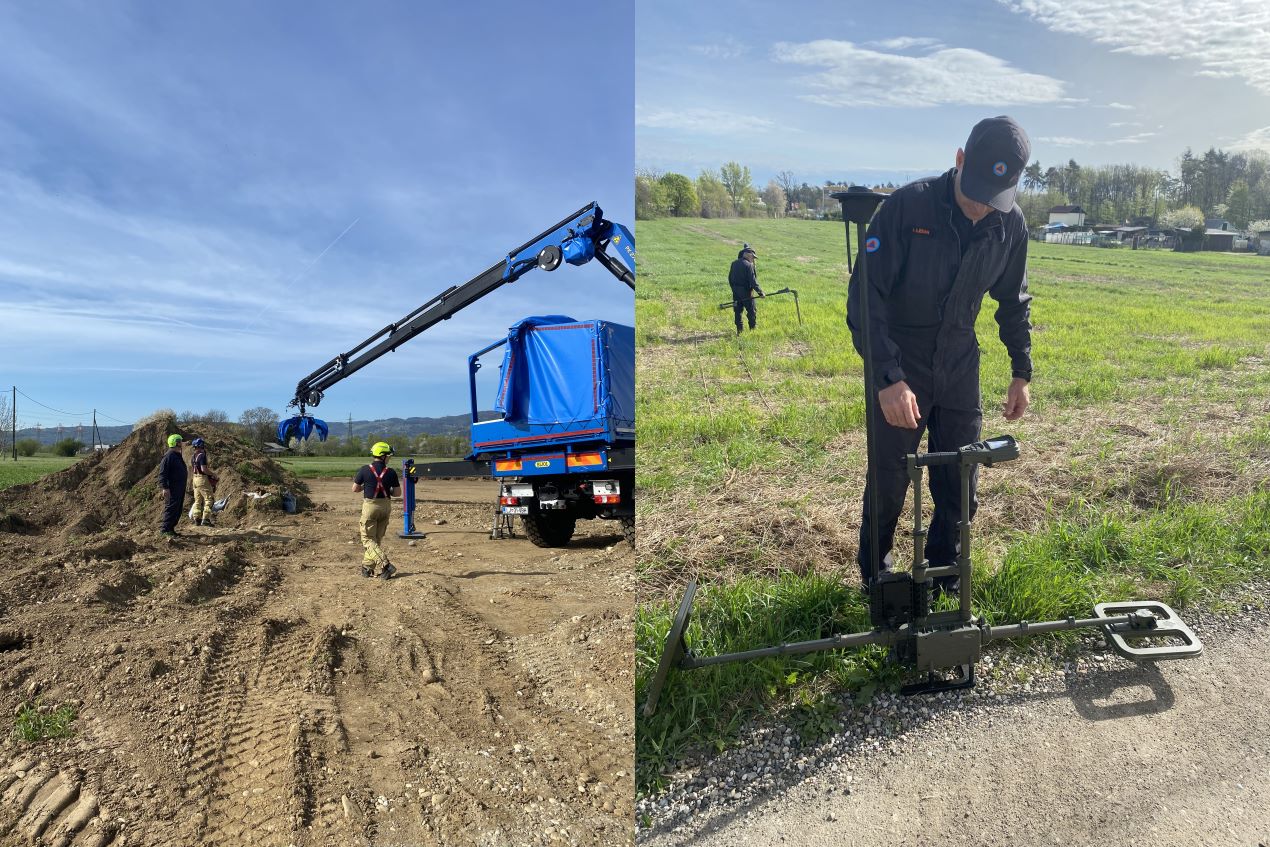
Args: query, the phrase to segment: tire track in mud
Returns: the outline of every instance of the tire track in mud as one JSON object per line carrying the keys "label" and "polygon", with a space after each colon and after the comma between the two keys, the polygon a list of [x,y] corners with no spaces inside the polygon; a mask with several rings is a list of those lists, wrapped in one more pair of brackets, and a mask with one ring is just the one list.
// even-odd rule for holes
{"label": "tire track in mud", "polygon": [[356,640],[342,665],[349,683],[362,676],[361,686],[340,686],[336,700],[364,700],[366,688],[380,692],[377,717],[362,724],[342,702],[338,708],[356,736],[415,737],[424,748],[417,767],[406,773],[422,799],[422,825],[443,843],[461,843],[478,832],[524,833],[536,818],[545,829],[563,824],[614,844],[616,832],[629,830],[630,798],[623,800],[613,786],[612,773],[632,770],[624,751],[630,744],[596,723],[567,699],[558,699],[539,682],[566,659],[557,651],[543,650],[543,673],[530,672],[514,659],[503,634],[463,607],[451,592],[430,584],[415,599],[416,610],[401,609],[378,625],[391,631],[379,644],[364,638]]}
{"label": "tire track in mud", "polygon": [[309,737],[316,716],[329,707],[330,698],[314,692],[315,651],[325,650],[324,632],[316,636],[305,622],[265,618],[215,641],[195,730],[195,740],[185,794],[201,808],[189,823],[190,834],[206,845],[248,844],[283,847],[294,843],[314,812]]}
{"label": "tire track in mud", "polygon": [[115,843],[115,828],[102,821],[96,796],[84,786],[81,773],[71,770],[56,770],[32,758],[16,760],[0,774],[0,844],[36,844],[54,847],[105,847]]}

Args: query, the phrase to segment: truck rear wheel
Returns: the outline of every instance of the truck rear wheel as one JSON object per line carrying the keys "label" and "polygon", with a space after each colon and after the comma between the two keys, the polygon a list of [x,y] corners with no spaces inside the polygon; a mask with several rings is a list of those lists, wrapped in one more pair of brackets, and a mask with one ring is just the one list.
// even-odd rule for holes
{"label": "truck rear wheel", "polygon": [[635,524],[635,517],[621,517],[621,524],[625,540],[633,549],[636,543]]}
{"label": "truck rear wheel", "polygon": [[568,544],[574,533],[577,518],[573,515],[565,512],[545,512],[539,511],[523,515],[522,518],[526,533],[533,544],[539,547],[562,547]]}

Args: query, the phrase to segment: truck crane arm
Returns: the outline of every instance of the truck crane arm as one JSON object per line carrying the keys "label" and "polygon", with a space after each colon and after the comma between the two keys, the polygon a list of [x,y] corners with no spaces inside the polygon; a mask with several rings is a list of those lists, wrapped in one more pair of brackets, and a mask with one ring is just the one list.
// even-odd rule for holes
{"label": "truck crane arm", "polygon": [[305,438],[315,430],[324,441],[327,428],[324,423],[306,414],[306,407],[318,406],[326,392],[334,385],[502,286],[515,281],[536,267],[551,272],[564,263],[580,266],[594,259],[633,290],[635,286],[635,249],[633,236],[625,226],[606,219],[597,203],[593,202],[507,254],[501,261],[467,282],[448,288],[398,320],[387,325],[348,351],[339,354],[299,381],[288,408],[298,407],[299,414],[281,422],[278,427],[279,441],[285,444],[290,436]]}

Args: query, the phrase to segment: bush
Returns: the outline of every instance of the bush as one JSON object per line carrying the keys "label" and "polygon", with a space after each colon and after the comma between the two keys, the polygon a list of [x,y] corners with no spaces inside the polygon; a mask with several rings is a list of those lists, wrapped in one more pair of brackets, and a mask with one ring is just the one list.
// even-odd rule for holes
{"label": "bush", "polygon": [[69,457],[75,456],[81,450],[85,447],[85,444],[77,439],[71,438],[66,438],[54,444],[52,449],[55,455]]}
{"label": "bush", "polygon": [[16,447],[17,453],[21,456],[29,457],[35,455],[41,446],[39,441],[33,438],[24,438],[16,441]]}

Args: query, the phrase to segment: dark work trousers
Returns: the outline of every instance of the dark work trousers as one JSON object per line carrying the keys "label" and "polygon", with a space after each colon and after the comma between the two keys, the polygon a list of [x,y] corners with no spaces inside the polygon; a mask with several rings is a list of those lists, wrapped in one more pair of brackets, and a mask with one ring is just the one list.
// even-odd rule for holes
{"label": "dark work trousers", "polygon": [[748,319],[748,326],[753,331],[756,327],[756,309],[753,297],[749,296],[738,297],[734,292],[734,301],[733,305],[735,326],[738,334],[742,332],[742,322],[741,317],[743,309]]}
{"label": "dark work trousers", "polygon": [[174,531],[183,510],[185,495],[184,485],[178,494],[176,490],[171,490],[165,502],[161,530],[165,532]]}
{"label": "dark work trousers", "polygon": [[[888,570],[886,558],[893,546],[894,534],[908,493],[907,454],[917,452],[923,431],[929,434],[928,452],[952,451],[981,439],[982,410],[962,410],[930,406],[929,396],[917,394],[918,406],[924,416],[913,431],[887,424],[879,406],[875,405],[875,452],[877,456],[879,561],[882,570]],[[953,565],[960,551],[959,523],[961,500],[959,467],[952,465],[926,468],[934,515],[928,527],[926,557],[932,566]],[[864,583],[869,580],[869,495],[866,484],[858,561]],[[977,465],[971,478],[970,514],[973,519],[977,506],[976,495]]]}

